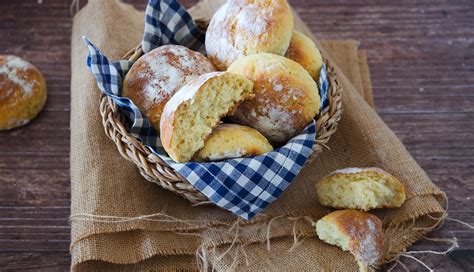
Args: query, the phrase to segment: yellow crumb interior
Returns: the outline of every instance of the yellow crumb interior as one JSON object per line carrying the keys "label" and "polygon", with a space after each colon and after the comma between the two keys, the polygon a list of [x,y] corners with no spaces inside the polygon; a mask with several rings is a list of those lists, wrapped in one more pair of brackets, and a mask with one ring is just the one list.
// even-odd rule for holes
{"label": "yellow crumb interior", "polygon": [[190,160],[194,153],[203,147],[205,140],[219,122],[221,117],[225,115],[235,106],[237,102],[250,95],[252,91],[252,83],[243,77],[227,73],[214,80],[210,80],[206,82],[202,89],[193,100],[187,102],[186,107],[180,107],[179,112],[175,115],[178,119],[174,121],[180,125],[175,127],[172,142],[174,146],[173,149],[177,150],[175,159],[179,162],[185,162]]}
{"label": "yellow crumb interior", "polygon": [[[316,224],[316,231],[319,238],[326,243],[340,247],[343,251],[351,251],[352,255],[353,253],[350,248],[350,243],[349,236],[345,235],[337,226],[335,222],[323,219],[318,220]],[[357,263],[359,267],[359,271],[367,271],[367,266],[360,259],[356,258]]]}
{"label": "yellow crumb interior", "polygon": [[349,251],[350,249],[349,244],[349,240],[348,236],[343,234],[334,223],[331,223],[331,221],[327,221],[323,219],[316,222],[316,231],[319,238],[320,239],[332,245],[335,245],[341,248],[345,251]]}
{"label": "yellow crumb interior", "polygon": [[401,206],[405,199],[404,194],[397,193],[395,186],[389,178],[384,176],[374,176],[376,175],[370,177],[370,179],[360,176],[351,178],[347,177],[342,177],[325,180],[318,187],[317,193],[320,203],[327,206],[367,210],[375,208],[388,207],[397,207]]}

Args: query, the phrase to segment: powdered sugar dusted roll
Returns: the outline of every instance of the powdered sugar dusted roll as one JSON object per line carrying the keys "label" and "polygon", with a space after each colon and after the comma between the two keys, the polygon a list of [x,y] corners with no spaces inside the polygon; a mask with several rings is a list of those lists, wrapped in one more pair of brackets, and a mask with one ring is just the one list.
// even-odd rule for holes
{"label": "powdered sugar dusted roll", "polygon": [[305,69],[299,64],[282,56],[266,53],[261,53],[244,57],[235,62],[227,70],[245,76],[254,82],[255,98],[242,102],[232,117],[234,122],[254,128],[264,135],[275,146],[284,144],[293,137],[299,134],[311,121],[319,111],[320,99],[316,83]]}
{"label": "powdered sugar dusted roll", "polygon": [[46,83],[40,71],[31,64],[23,59],[19,57],[11,55],[0,55],[0,130],[7,130],[27,124],[31,120],[36,117],[38,113],[42,110],[46,102],[47,94]]}
{"label": "powdered sugar dusted roll", "polygon": [[167,101],[183,86],[188,82],[205,73],[216,71],[213,65],[204,55],[179,45],[166,45],[155,49],[144,55],[136,61],[125,77],[122,95],[130,98],[136,105],[147,117],[158,131],[162,111]]}
{"label": "powdered sugar dusted roll", "polygon": [[266,52],[280,55],[284,55],[290,43],[294,23],[292,12],[286,0],[228,0],[214,15],[211,20],[207,31],[205,44],[207,53],[209,57],[219,70],[226,70],[228,66],[241,57],[252,54]]}

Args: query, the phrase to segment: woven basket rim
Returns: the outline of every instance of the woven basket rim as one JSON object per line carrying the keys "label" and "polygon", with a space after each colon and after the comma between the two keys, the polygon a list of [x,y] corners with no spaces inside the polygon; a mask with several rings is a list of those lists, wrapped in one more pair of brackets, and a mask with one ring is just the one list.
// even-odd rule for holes
{"label": "woven basket rim", "polygon": [[[124,119],[117,105],[113,100],[102,93],[100,97],[100,113],[102,117],[102,122],[106,135],[115,143],[120,154],[126,159],[134,163],[139,169],[142,176],[149,181],[157,184],[186,198],[193,204],[197,205],[210,203],[206,196],[197,190],[183,177],[155,154],[138,139],[131,135],[128,131],[124,123]],[[312,149],[312,153],[306,162],[306,165],[313,160],[317,155],[321,153],[332,135],[336,132],[338,121],[340,120],[342,112],[342,88],[338,80],[336,70],[329,60],[323,56],[326,66],[329,85],[327,94],[329,103],[320,113],[316,118],[317,132],[316,139]],[[143,53],[140,45],[125,54],[124,58],[135,62]]]}

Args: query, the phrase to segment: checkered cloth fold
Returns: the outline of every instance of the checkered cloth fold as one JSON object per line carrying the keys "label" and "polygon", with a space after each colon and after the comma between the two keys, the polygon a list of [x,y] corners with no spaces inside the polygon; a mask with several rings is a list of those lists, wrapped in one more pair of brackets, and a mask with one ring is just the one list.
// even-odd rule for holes
{"label": "checkered cloth fold", "polygon": [[[87,60],[87,65],[95,77],[100,90],[108,96],[117,104],[125,118],[131,134],[138,139],[172,168],[183,176],[198,190],[208,197],[211,202],[245,219],[249,220],[278,198],[300,171],[311,152],[316,136],[316,121],[311,122],[300,134],[292,139],[285,145],[263,155],[247,158],[230,159],[225,161],[204,163],[176,163],[171,160],[163,149],[157,132],[146,117],[139,110],[130,99],[121,96],[122,80],[134,62],[123,60],[111,62],[88,39],[83,37],[89,52]],[[145,30],[141,46],[144,54],[159,46],[167,44],[179,44],[194,50],[203,52],[204,46],[204,34],[198,28],[186,10],[176,0],[150,0],[146,9]],[[327,93],[328,85],[326,69],[323,65],[319,82],[319,91],[321,98],[321,109],[327,106]]]}

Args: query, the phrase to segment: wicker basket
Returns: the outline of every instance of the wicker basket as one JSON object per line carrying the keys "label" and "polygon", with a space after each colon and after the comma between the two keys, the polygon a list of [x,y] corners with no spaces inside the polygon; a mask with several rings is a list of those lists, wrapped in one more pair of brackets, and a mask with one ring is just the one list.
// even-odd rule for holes
{"label": "wicker basket", "polygon": [[[100,113],[102,117],[102,122],[107,136],[114,141],[121,155],[126,159],[136,164],[139,169],[142,176],[149,181],[155,183],[188,199],[192,204],[196,205],[209,203],[207,197],[193,187],[190,183],[153,153],[127,131],[124,121],[117,105],[103,93],[100,98]],[[317,137],[313,148],[313,152],[308,160],[308,162],[313,160],[318,154],[322,152],[323,148],[337,128],[337,124],[340,118],[342,112],[341,105],[342,105],[341,96],[342,91],[334,68],[330,62],[324,58],[327,70],[329,84],[328,95],[329,104],[319,115],[317,121]],[[130,51],[123,57],[126,59],[136,61],[143,53],[140,45]]]}

